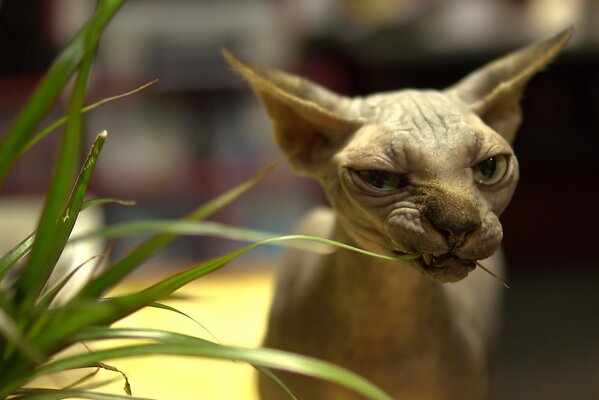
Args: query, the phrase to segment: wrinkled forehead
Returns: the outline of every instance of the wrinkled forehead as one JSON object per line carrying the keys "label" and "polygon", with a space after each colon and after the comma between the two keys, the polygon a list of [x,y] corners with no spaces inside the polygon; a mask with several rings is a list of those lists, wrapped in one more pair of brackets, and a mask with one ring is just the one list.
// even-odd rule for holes
{"label": "wrinkled forehead", "polygon": [[371,123],[381,125],[394,130],[415,131],[434,134],[443,132],[448,133],[456,130],[466,125],[468,116],[471,114],[468,108],[458,100],[437,91],[405,90],[387,94],[380,94],[365,98],[361,113],[364,119]]}
{"label": "wrinkled forehead", "polygon": [[379,151],[410,153],[422,153],[439,158],[444,158],[443,155],[452,156],[478,152],[482,137],[491,132],[463,103],[440,92],[407,90],[388,94],[383,94],[367,97],[361,110],[362,116],[368,125],[354,137],[353,145],[359,147],[367,146],[371,148],[377,147]]}

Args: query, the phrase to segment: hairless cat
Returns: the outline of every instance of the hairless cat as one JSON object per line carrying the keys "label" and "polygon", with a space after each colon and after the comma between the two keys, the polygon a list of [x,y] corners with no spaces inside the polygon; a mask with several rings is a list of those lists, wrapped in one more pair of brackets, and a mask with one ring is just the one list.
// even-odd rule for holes
{"label": "hairless cat", "polygon": [[[386,255],[423,254],[416,261],[392,262],[341,250],[326,255],[290,250],[278,274],[265,345],[327,360],[361,374],[386,391],[394,399],[421,400],[479,400],[488,397],[488,349],[494,337],[501,287],[476,267],[478,260],[501,276],[503,268],[501,252],[502,229],[498,218],[507,206],[518,182],[518,163],[511,146],[521,119],[520,99],[528,81],[557,55],[571,36],[571,28],[547,40],[528,46],[483,66],[446,90],[403,90],[352,98],[336,94],[314,83],[288,73],[247,64],[225,52],[225,57],[249,82],[274,122],[276,140],[297,171],[317,179],[324,189],[332,207],[316,209],[307,216],[299,228],[300,233],[329,238]],[[300,399],[356,399],[358,395],[331,383],[282,372],[280,377]],[[267,400],[283,398],[284,392],[267,378],[259,378],[260,398]]]}

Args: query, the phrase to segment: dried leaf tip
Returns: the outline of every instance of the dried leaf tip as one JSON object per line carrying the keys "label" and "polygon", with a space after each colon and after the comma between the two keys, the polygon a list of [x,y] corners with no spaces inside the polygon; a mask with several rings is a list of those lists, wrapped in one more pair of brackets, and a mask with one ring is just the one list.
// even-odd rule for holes
{"label": "dried leaf tip", "polygon": [[490,275],[505,287],[505,288],[510,289],[510,286],[502,280],[494,273],[487,268],[483,266],[480,262],[476,261],[475,260],[475,264],[484,271]]}

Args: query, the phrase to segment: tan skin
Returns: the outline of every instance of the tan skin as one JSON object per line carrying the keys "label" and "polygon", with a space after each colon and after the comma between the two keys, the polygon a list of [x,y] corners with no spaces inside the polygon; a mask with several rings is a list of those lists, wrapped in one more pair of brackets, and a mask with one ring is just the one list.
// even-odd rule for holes
{"label": "tan skin", "polygon": [[[277,143],[288,154],[295,169],[320,181],[332,208],[314,210],[302,223],[299,233],[321,236],[387,255],[421,252],[424,256],[413,262],[393,262],[342,251],[321,255],[291,250],[279,272],[265,345],[327,360],[358,372],[388,392],[392,398],[418,400],[480,400],[488,396],[487,350],[492,341],[501,287],[475,266],[479,260],[500,275],[504,266],[499,247],[503,233],[498,217],[508,205],[518,181],[518,164],[511,145],[521,119],[519,101],[527,81],[557,55],[572,34],[567,30],[547,40],[507,55],[479,69],[444,91],[405,90],[357,98],[342,97],[304,79],[278,71],[245,64],[226,52],[225,57],[247,79],[273,119]],[[359,399],[358,395],[329,383],[281,372],[281,376],[300,399]],[[283,399],[282,390],[262,376],[259,385],[261,399]]]}

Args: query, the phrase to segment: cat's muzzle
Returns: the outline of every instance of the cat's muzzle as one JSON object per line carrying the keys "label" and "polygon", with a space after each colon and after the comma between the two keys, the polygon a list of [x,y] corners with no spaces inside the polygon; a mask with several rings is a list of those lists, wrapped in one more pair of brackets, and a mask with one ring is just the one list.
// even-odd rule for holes
{"label": "cat's muzzle", "polygon": [[[412,261],[423,272],[437,282],[442,283],[456,282],[463,279],[472,271],[477,267],[475,261],[462,259],[450,253],[437,256],[428,253],[424,253],[421,257]],[[401,252],[395,252],[395,254],[399,256]]]}
{"label": "cat's muzzle", "polygon": [[452,282],[456,282],[465,278],[476,266],[474,261],[461,259],[453,254],[448,253],[440,256],[436,256],[429,254],[423,254],[423,256],[415,260],[419,267],[436,281],[443,283]]}

